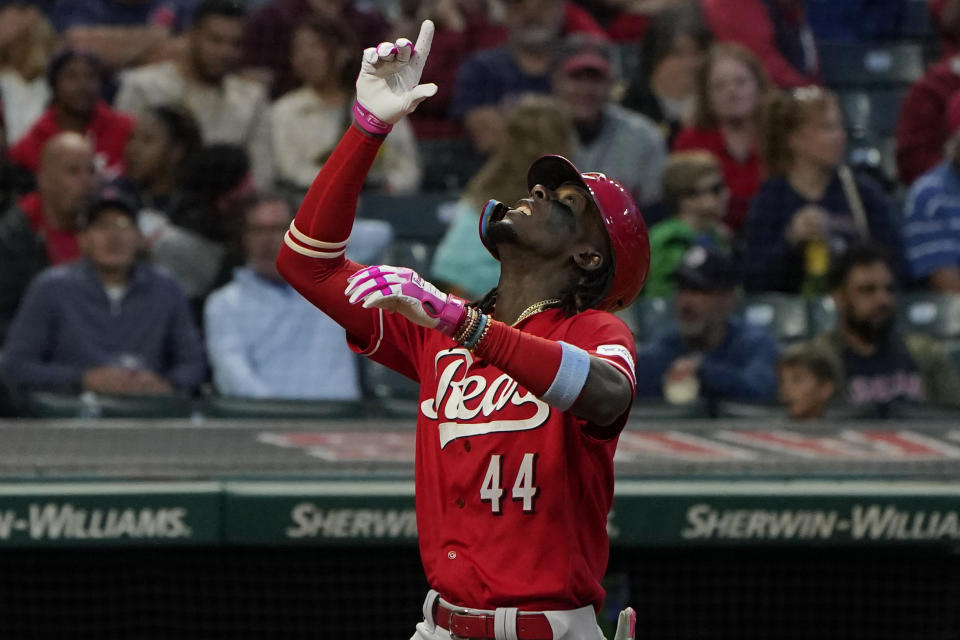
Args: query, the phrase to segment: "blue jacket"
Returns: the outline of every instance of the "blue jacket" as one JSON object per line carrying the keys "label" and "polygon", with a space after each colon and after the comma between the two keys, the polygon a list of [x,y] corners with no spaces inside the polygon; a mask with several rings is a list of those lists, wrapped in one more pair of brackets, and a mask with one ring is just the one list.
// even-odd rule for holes
{"label": "blue jacket", "polygon": [[[766,330],[748,325],[738,320],[729,320],[725,340],[714,350],[705,354],[698,371],[701,398],[736,400],[752,402],[772,402],[775,398],[777,385],[776,366],[778,351],[776,341]],[[662,379],[671,364],[679,357],[692,354],[675,328],[643,345],[638,354],[637,365],[637,395],[641,397],[662,397]]]}
{"label": "blue jacket", "polygon": [[111,302],[92,264],[86,258],[75,262],[46,269],[31,283],[9,330],[0,362],[0,371],[16,384],[35,389],[80,390],[84,370],[109,365],[132,366],[148,369],[167,379],[179,390],[191,391],[204,382],[206,371],[202,343],[185,295],[179,284],[167,273],[147,263],[136,264],[121,300]]}

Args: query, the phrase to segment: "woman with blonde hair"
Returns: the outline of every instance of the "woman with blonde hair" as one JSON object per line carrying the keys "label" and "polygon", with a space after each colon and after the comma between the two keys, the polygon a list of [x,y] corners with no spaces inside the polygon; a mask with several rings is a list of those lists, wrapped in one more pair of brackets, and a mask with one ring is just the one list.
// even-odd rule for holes
{"label": "woman with blonde hair", "polygon": [[3,114],[8,144],[17,141],[26,133],[43,112],[51,96],[46,76],[47,68],[55,46],[55,35],[51,23],[37,7],[26,4],[14,3],[0,8],[0,84],[0,93],[3,97]]}
{"label": "woman with blonde hair", "polygon": [[831,256],[843,253],[849,246],[868,241],[883,245],[890,253],[899,269],[902,264],[902,245],[898,229],[893,220],[890,200],[878,185],[866,176],[855,176],[844,163],[846,152],[846,135],[837,96],[819,86],[807,86],[772,96],[766,104],[763,133],[763,152],[768,175],[752,204],[747,224],[743,264],[745,288],[749,291],[778,291],[792,293],[820,294],[825,291],[825,277]]}
{"label": "woman with blonde hair", "polygon": [[507,113],[504,140],[467,185],[456,208],[453,221],[439,245],[432,264],[431,272],[435,281],[441,281],[448,288],[466,297],[479,298],[497,285],[500,269],[499,264],[483,246],[478,235],[479,215],[484,204],[490,199],[512,204],[529,195],[526,181],[527,169],[534,160],[544,154],[556,154],[568,157],[572,154],[574,135],[572,121],[566,109],[552,97],[531,94],[523,96]]}
{"label": "woman with blonde hair", "polygon": [[759,152],[761,116],[763,100],[770,90],[769,81],[761,63],[749,50],[737,44],[721,43],[712,47],[698,75],[695,108],[692,125],[679,133],[674,143],[674,151],[700,149],[711,151],[720,161],[731,196],[724,222],[735,232],[743,225],[752,198],[759,187],[762,176],[762,166]]}

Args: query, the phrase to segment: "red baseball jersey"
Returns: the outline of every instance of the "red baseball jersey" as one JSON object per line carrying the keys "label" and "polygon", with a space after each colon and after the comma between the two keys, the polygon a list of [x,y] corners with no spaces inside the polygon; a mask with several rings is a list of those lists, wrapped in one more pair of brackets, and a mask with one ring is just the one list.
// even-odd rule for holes
{"label": "red baseball jersey", "polygon": [[[571,413],[554,409],[519,385],[509,375],[473,355],[441,333],[418,326],[400,315],[350,304],[344,294],[348,277],[363,267],[342,257],[366,171],[374,160],[381,141],[350,128],[305,197],[277,261],[280,272],[301,293],[346,329],[351,348],[421,383],[416,443],[416,503],[419,544],[427,579],[448,601],[473,608],[518,607],[523,610],[561,610],[601,604],[605,595],[600,583],[608,561],[607,519],[613,496],[613,454],[629,409],[612,426],[604,427],[605,439],[589,435],[600,431]],[[611,313],[591,310],[569,317],[552,308],[523,320],[516,328],[539,337],[573,344],[616,367],[634,387],[634,339],[626,325]]]}
{"label": "red baseball jersey", "polygon": [[[428,583],[454,604],[487,609],[509,606],[530,610],[570,609],[603,602],[604,592],[600,582],[606,570],[609,547],[606,526],[613,495],[613,456],[618,438],[599,440],[584,433],[585,420],[550,407],[497,368],[475,359],[470,352],[438,332],[424,329],[395,314],[383,313],[368,339],[350,341],[355,350],[420,382],[420,409],[417,421],[416,479],[417,533]],[[634,384],[634,338],[625,324],[613,314],[592,310],[567,318],[556,308],[526,318],[517,327],[539,337],[568,342],[615,366]]]}

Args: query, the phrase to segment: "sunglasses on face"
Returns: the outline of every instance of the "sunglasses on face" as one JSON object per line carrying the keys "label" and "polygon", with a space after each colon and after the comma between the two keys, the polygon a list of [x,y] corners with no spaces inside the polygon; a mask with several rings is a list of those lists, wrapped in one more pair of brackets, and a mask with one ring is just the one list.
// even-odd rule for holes
{"label": "sunglasses on face", "polygon": [[705,195],[712,195],[716,197],[720,197],[727,191],[728,187],[724,181],[719,181],[702,189],[689,189],[686,193],[686,197],[695,198]]}

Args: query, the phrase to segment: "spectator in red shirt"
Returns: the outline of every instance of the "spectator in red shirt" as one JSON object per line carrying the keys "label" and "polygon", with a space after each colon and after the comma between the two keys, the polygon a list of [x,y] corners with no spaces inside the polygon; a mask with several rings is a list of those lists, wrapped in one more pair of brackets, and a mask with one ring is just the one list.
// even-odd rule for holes
{"label": "spectator in red shirt", "polygon": [[358,8],[352,0],[272,0],[251,15],[246,24],[243,41],[243,55],[242,66],[262,77],[270,88],[271,97],[275,98],[298,87],[298,82],[291,69],[289,56],[293,31],[296,26],[312,18],[342,19],[350,24],[357,41],[363,43],[379,43],[389,37],[390,25],[382,14],[377,11]]}
{"label": "spectator in red shirt", "polygon": [[75,229],[76,217],[86,204],[95,183],[93,153],[89,142],[81,135],[71,132],[63,132],[52,137],[43,148],[37,178],[38,190],[24,196],[0,215],[0,339],[4,333],[30,280],[45,267],[69,261],[79,256]]}
{"label": "spectator in red shirt", "polygon": [[819,83],[819,67],[814,35],[804,15],[804,0],[701,0],[703,12],[708,25],[719,41],[740,43],[751,50],[763,63],[771,80],[779,87],[788,88]]}
{"label": "spectator in red shirt", "polygon": [[897,165],[900,182],[909,187],[918,177],[939,163],[943,157],[944,145],[950,136],[951,130],[948,123],[947,109],[951,96],[960,89],[960,54],[939,60],[930,67],[922,78],[912,85],[902,102],[895,132]]}
{"label": "spectator in red shirt", "polygon": [[721,162],[725,179],[731,193],[727,214],[724,221],[735,233],[744,223],[751,199],[759,187],[762,175],[762,166],[759,150],[761,107],[764,97],[770,89],[766,74],[759,60],[747,49],[739,45],[726,43],[713,46],[699,74],[697,85],[697,101],[692,126],[680,132],[674,142],[674,151],[702,149],[712,152]]}
{"label": "spectator in red shirt", "polygon": [[69,131],[82,134],[91,140],[94,149],[96,168],[108,180],[122,173],[124,148],[133,128],[133,118],[111,108],[102,98],[103,82],[103,71],[97,58],[90,53],[67,48],[52,59],[48,72],[48,81],[52,91],[51,103],[38,120],[10,150],[10,157],[17,164],[33,172],[39,169],[41,152],[48,140],[60,132]]}

